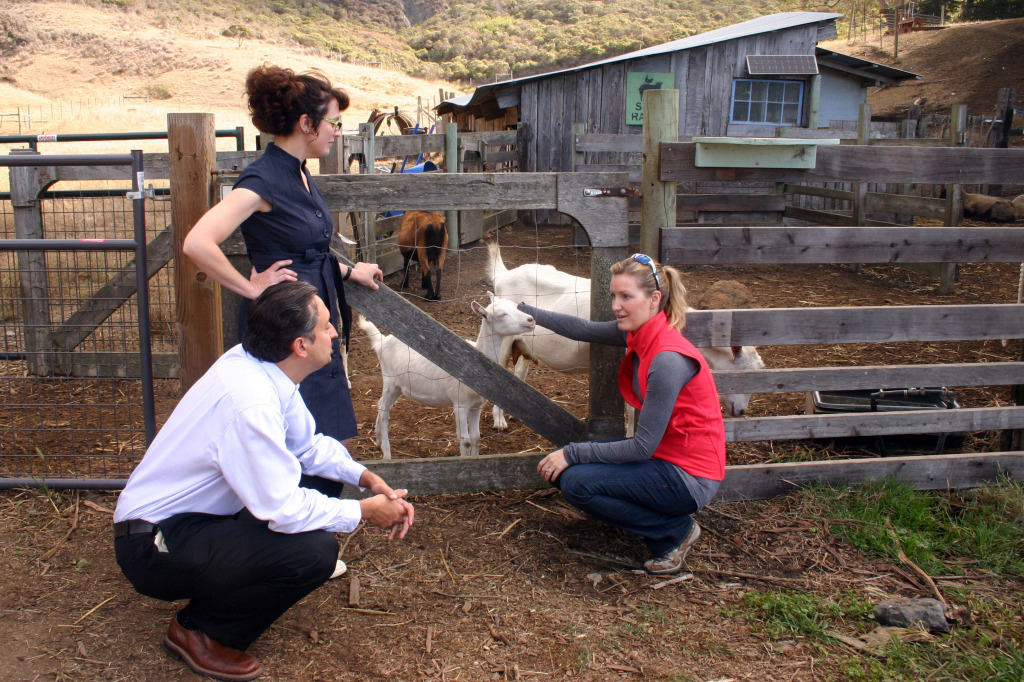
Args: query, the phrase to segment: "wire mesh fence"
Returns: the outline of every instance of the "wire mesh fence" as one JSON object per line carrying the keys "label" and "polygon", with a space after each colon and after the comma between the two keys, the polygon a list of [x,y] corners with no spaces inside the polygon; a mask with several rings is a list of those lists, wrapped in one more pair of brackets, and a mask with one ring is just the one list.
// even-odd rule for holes
{"label": "wire mesh fence", "polygon": [[[150,281],[158,311],[152,324],[143,310],[149,298],[137,290],[135,241],[145,217],[147,243],[157,238],[170,223],[168,204],[147,198],[144,209],[137,212],[127,194],[131,186],[91,182],[42,193],[33,207],[7,197],[0,201],[0,240],[0,257],[0,402],[0,486],[27,481],[125,479],[145,449],[153,418],[152,376],[149,368],[150,338],[160,353],[176,353],[176,338],[168,324],[173,317],[173,273],[163,266]],[[31,250],[24,245],[24,214],[17,230],[15,213],[34,210],[38,226]]]}

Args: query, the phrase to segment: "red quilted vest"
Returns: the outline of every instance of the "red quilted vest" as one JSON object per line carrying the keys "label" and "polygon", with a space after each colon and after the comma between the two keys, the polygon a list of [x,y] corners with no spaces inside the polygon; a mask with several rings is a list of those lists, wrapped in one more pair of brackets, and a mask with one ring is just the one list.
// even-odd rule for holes
{"label": "red quilted vest", "polygon": [[[665,433],[653,456],[673,463],[694,476],[717,481],[723,480],[725,464],[725,430],[717,392],[710,369],[701,353],[677,330],[669,326],[665,312],[660,312],[638,330],[627,335],[627,352],[620,365],[618,380],[619,389],[627,403],[639,410],[646,392],[649,367],[656,354],[661,351],[674,351],[698,361],[701,369],[681,390]],[[641,396],[637,396],[633,389],[634,354],[639,357],[638,382]]]}

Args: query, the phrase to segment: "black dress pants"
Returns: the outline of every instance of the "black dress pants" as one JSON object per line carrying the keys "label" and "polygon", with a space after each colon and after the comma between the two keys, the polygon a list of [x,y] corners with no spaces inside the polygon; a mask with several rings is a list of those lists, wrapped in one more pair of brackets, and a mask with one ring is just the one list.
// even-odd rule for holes
{"label": "black dress pants", "polygon": [[154,543],[155,532],[129,534],[115,540],[115,553],[118,564],[133,587],[141,594],[166,601],[190,599],[177,617],[183,626],[201,631],[226,646],[244,650],[290,607],[328,580],[335,567],[338,554],[338,543],[333,533],[321,530],[295,534],[278,533],[269,529],[268,524],[245,511],[228,517],[192,513],[176,515],[158,524],[168,551],[162,552]]}

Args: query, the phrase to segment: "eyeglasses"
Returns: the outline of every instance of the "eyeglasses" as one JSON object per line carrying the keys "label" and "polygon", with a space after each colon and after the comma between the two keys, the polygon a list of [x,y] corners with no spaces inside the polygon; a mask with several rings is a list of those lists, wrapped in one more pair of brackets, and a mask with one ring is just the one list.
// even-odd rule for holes
{"label": "eyeglasses", "polygon": [[342,130],[342,120],[340,117],[336,119],[329,118],[327,117],[323,117],[322,120],[327,122],[333,127],[336,132]]}
{"label": "eyeglasses", "polygon": [[642,265],[646,265],[650,267],[656,284],[656,289],[660,291],[660,283],[655,264],[652,258],[644,254],[636,253],[631,256],[632,260]]}

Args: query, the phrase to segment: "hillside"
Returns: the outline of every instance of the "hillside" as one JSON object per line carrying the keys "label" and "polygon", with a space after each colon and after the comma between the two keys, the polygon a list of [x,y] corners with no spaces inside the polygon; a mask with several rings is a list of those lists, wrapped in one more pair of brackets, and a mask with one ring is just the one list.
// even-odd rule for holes
{"label": "hillside", "polygon": [[899,35],[899,59],[893,59],[893,36],[884,36],[880,43],[877,35],[865,42],[861,41],[850,43],[843,39],[822,43],[822,47],[871,60],[922,75],[922,80],[907,82],[896,88],[873,88],[868,95],[874,113],[884,115],[904,115],[909,105],[916,102],[929,114],[948,114],[951,104],[967,104],[969,115],[987,115],[993,113],[998,89],[1004,87],[1017,88],[1018,109],[1024,106],[1024,71],[1019,63],[1024,52],[1024,18],[948,25],[942,30],[917,32]]}
{"label": "hillside", "polygon": [[[469,92],[471,85],[455,86],[452,80],[412,77],[408,73],[506,73],[510,67],[515,75],[587,61],[765,13],[785,9],[785,2],[748,5],[742,12],[729,14],[686,0],[661,0],[642,5],[627,0],[615,5],[598,0],[421,0],[277,0],[270,6],[259,1],[221,6],[218,0],[170,4],[170,0],[107,0],[103,3],[20,0],[0,8],[0,115],[28,105],[57,108],[35,120],[32,132],[61,133],[92,131],[99,125],[126,130],[162,129],[167,111],[214,112],[218,129],[248,124],[242,89],[245,72],[265,61],[302,69],[319,68],[352,93],[353,106],[344,119],[351,130],[375,108],[413,114],[419,96],[427,107],[436,102],[439,90]],[[1024,101],[1024,70],[1019,68],[1019,55],[1024,53],[1024,19],[948,25],[944,30],[901,35],[899,59],[893,59],[892,36],[873,36],[865,42],[831,41],[823,46],[921,74],[924,79],[895,88],[874,89],[868,96],[878,114],[903,114],[910,103],[920,101],[926,113],[947,113],[951,104],[966,103],[972,115],[991,113],[998,87],[1016,87]],[[64,111],[61,101],[89,102],[86,110]],[[12,133],[11,118],[0,118],[0,133]],[[380,58],[381,68],[368,66],[358,56]],[[122,98],[150,96],[149,101]]]}
{"label": "hillside", "polygon": [[[215,24],[183,19],[177,31],[154,24],[160,13],[137,13],[63,2],[22,2],[0,9],[0,32],[6,24],[8,40],[0,39],[0,114],[33,105],[40,108],[31,133],[94,132],[107,129],[148,130],[165,128],[167,112],[197,111],[214,113],[217,129],[244,125],[251,139],[255,132],[246,112],[243,85],[248,69],[267,61],[300,70],[319,68],[352,96],[352,106],[344,117],[346,129],[354,130],[372,109],[391,110],[397,105],[404,114],[415,114],[418,96],[426,106],[437,102],[439,89],[457,90],[448,82],[410,77],[406,73],[337,61],[315,49],[302,47],[282,38],[241,40],[220,35]],[[5,117],[0,134],[19,132]],[[11,26],[23,43],[11,46]]]}

